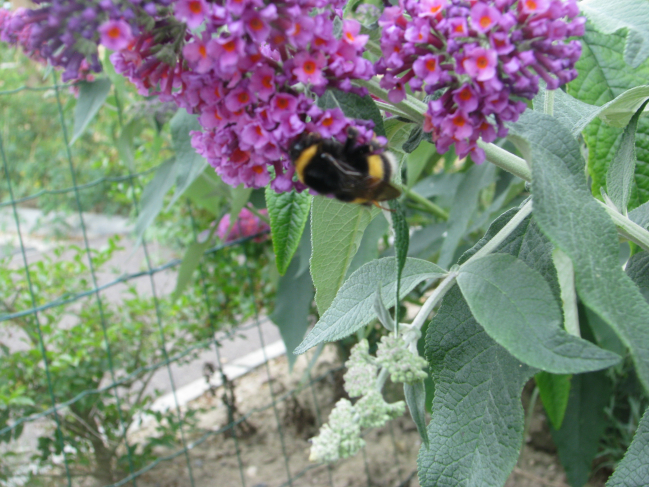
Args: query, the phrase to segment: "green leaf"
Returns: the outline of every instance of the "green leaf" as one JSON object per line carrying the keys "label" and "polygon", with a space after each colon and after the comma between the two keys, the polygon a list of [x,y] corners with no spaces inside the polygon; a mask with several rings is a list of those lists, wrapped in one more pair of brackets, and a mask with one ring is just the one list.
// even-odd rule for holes
{"label": "green leaf", "polygon": [[[396,289],[396,267],[394,258],[389,257],[367,263],[351,275],[338,292],[330,307],[322,314],[320,319],[294,353],[299,354],[320,343],[335,341],[350,335],[371,322],[377,316],[374,306],[378,284],[381,283],[381,294],[384,298],[386,309],[395,305]],[[446,273],[441,268],[427,261],[408,258],[402,274],[401,289],[401,299],[418,284],[427,279],[439,278]]]}
{"label": "green leaf", "polygon": [[645,487],[649,478],[649,463],[647,460],[649,457],[649,407],[645,412],[639,424],[631,444],[624,457],[606,484],[606,487]]}
{"label": "green leaf", "polygon": [[649,201],[631,211],[628,215],[629,219],[630,219],[637,224],[646,229],[649,229]]}
{"label": "green leaf", "polygon": [[141,202],[141,209],[138,216],[135,228],[136,241],[141,241],[145,231],[153,221],[162,209],[164,197],[174,184],[175,180],[175,159],[168,159],[158,167],[153,178],[143,190]]}
{"label": "green leaf", "polygon": [[639,288],[646,301],[649,302],[649,253],[643,251],[632,256],[629,260],[626,266],[625,271],[629,277]]}
{"label": "green leaf", "polygon": [[208,239],[204,242],[194,242],[189,245],[184,255],[178,271],[177,280],[174,292],[172,298],[174,301],[178,299],[192,279],[193,273],[198,267],[205,251],[209,248],[211,239]]}
{"label": "green leaf", "polygon": [[385,329],[393,333],[396,329],[394,320],[390,314],[384,303],[381,291],[381,284],[377,282],[377,291],[375,296],[374,305],[374,309],[376,313],[378,321],[383,325]]}
{"label": "green leaf", "polygon": [[649,201],[649,119],[646,117],[641,117],[638,123],[635,139],[636,145],[636,155],[637,159],[635,173],[635,183],[637,190],[637,199],[632,199],[634,207],[641,205]]}
{"label": "green leaf", "polygon": [[82,134],[104,103],[110,91],[112,84],[108,78],[101,78],[91,82],[83,81],[78,84],[79,88],[79,94],[76,103],[74,118],[73,134],[69,144],[72,145]]}
{"label": "green leaf", "polygon": [[391,118],[384,121],[384,126],[390,150],[400,152],[404,152],[402,145],[409,140],[408,139],[413,124],[399,120],[395,118]]}
{"label": "green leaf", "polygon": [[535,379],[544,408],[554,428],[557,429],[561,428],[568,402],[572,375],[551,374],[547,372],[541,371],[535,375]]}
{"label": "green leaf", "polygon": [[181,109],[176,112],[170,123],[173,147],[176,155],[177,166],[176,167],[176,189],[169,206],[173,205],[177,200],[193,182],[205,169],[207,165],[207,160],[197,153],[191,144],[191,139],[190,132],[194,130],[201,130],[201,126],[198,122],[196,115],[190,114],[185,110]]}
{"label": "green leaf", "polygon": [[[588,23],[582,42],[582,55],[576,65],[579,77],[568,85],[568,93],[580,100],[592,105],[604,105],[632,88],[646,85],[649,74],[649,63],[645,62],[637,69],[632,69],[622,60],[625,47],[625,35],[621,32],[608,35],[602,34],[594,30],[592,24]],[[593,182],[593,193],[600,196],[600,188],[605,186],[605,180],[608,167],[608,161],[612,160],[618,145],[622,132],[620,128],[606,126],[601,119],[595,119],[584,129],[584,137],[588,147],[588,170]],[[624,109],[621,105],[623,117],[632,118],[628,110],[641,100],[633,96],[632,103]],[[639,161],[645,161],[640,151],[638,155],[639,165],[638,170],[645,167]],[[642,123],[640,123],[635,143],[639,143]],[[622,127],[627,125],[623,122]]]}
{"label": "green leaf", "polygon": [[561,292],[561,300],[564,324],[563,325],[567,332],[575,336],[580,336],[579,318],[577,296],[574,281],[574,267],[569,257],[559,249],[557,248],[553,250],[553,260],[557,274]]}
{"label": "green leaf", "polygon": [[502,347],[492,340],[475,320],[457,286],[447,292],[440,310],[429,325],[426,337],[426,355],[435,387],[432,409],[432,419],[428,426],[429,447],[422,445],[418,459],[418,474],[421,487],[503,486],[516,463],[523,438],[523,410],[520,399],[523,386],[533,374],[533,370],[514,358]]}
{"label": "green leaf", "polygon": [[395,242],[394,242],[397,266],[397,280],[395,293],[395,301],[397,305],[395,309],[395,322],[398,326],[400,321],[398,302],[398,296],[400,296],[400,288],[401,276],[406,260],[408,254],[409,240],[409,230],[404,210],[397,200],[391,200],[390,207],[393,211],[391,216]]}
{"label": "green leaf", "polygon": [[424,383],[425,382],[421,381],[414,384],[404,383],[404,393],[409,412],[415,424],[425,446],[429,446],[429,441],[426,429],[426,418],[425,414],[426,410],[426,393]]}
{"label": "green leaf", "polygon": [[562,318],[561,311],[547,283],[541,275],[510,254],[491,254],[463,265],[457,278],[458,285],[474,316],[490,336],[519,360],[531,366],[553,373],[575,373],[602,369],[616,364],[621,359],[617,355],[599,348],[587,341],[571,335],[561,328]]}
{"label": "green leaf", "polygon": [[561,429],[557,430],[551,428],[552,437],[557,448],[559,457],[562,463],[570,484],[575,487],[585,485],[590,475],[592,462],[597,452],[599,439],[603,433],[606,425],[606,418],[603,409],[608,405],[611,393],[610,383],[603,371],[598,373],[579,374],[572,377],[568,403]]}
{"label": "green leaf", "polygon": [[355,271],[363,265],[378,258],[379,254],[379,241],[386,233],[388,229],[388,223],[383,214],[379,213],[368,225],[363,233],[363,235],[357,251],[352,260],[346,272],[346,277],[348,277]]}
{"label": "green leaf", "polygon": [[[523,386],[535,371],[517,360],[489,337],[472,316],[459,288],[455,287],[445,297],[439,312],[430,324],[426,333],[426,356],[430,363],[435,390],[432,409],[432,420],[428,428],[431,447],[421,449],[418,462],[421,486],[432,486],[484,485],[493,486],[503,485],[516,462],[523,438],[523,412],[520,397]],[[540,231],[532,218],[528,216],[495,251],[514,255],[541,274],[549,284],[555,298],[559,300],[559,291],[552,259],[552,245]],[[465,262],[498,233],[519,210],[511,209],[501,215],[492,223],[484,237],[470,250],[461,257],[460,263]]]}
{"label": "green leaf", "polygon": [[[279,279],[274,309],[270,318],[278,327],[287,352],[288,365],[291,371],[297,358],[292,352],[302,340],[310,324],[309,319],[309,312],[314,295],[314,290],[310,275],[307,271],[300,274],[300,262],[297,258],[292,260],[285,274]],[[310,251],[310,235],[304,233],[298,245]]]}
{"label": "green leaf", "polygon": [[386,136],[383,119],[378,108],[369,94],[364,97],[361,97],[353,93],[348,93],[333,89],[328,89],[318,100],[318,107],[325,109],[340,108],[348,118],[366,120],[370,120],[374,122],[374,132],[380,136]]}
{"label": "green leaf", "polygon": [[606,177],[606,184],[608,196],[616,207],[621,213],[626,214],[635,179],[636,156],[635,151],[635,136],[638,120],[647,102],[644,102],[633,116],[622,134],[621,142],[615,155],[609,166]]}
{"label": "green leaf", "polygon": [[526,111],[517,124],[512,124],[511,131],[529,142],[533,161],[543,161],[532,165],[533,178],[534,212],[535,218],[541,228],[553,243],[569,256],[574,265],[576,289],[583,303],[607,322],[630,350],[641,382],[649,391],[649,329],[646,325],[646,318],[649,314],[649,306],[642,298],[638,289],[619,266],[619,246],[617,232],[613,223],[605,211],[592,197],[586,185],[580,148],[576,140],[553,118],[537,112]]}
{"label": "green leaf", "polygon": [[440,267],[447,268],[452,264],[456,249],[463,237],[468,227],[470,219],[477,208],[478,204],[479,191],[493,182],[495,175],[495,166],[491,164],[474,165],[464,176],[458,187],[454,197],[448,220],[449,224],[447,235],[443,242],[438,261]]}
{"label": "green leaf", "polygon": [[184,194],[197,206],[206,210],[216,217],[221,215],[220,210],[220,205],[223,199],[230,194],[230,187],[226,185],[216,173],[213,168],[208,166],[204,170],[194,181]]}
{"label": "green leaf", "polygon": [[316,290],[316,303],[321,316],[330,305],[343,282],[348,268],[358,248],[365,229],[379,209],[370,209],[364,206],[343,203],[331,198],[316,197],[313,202],[311,216],[312,247],[311,268],[311,273]]}
{"label": "green leaf", "polygon": [[428,141],[432,145],[431,141],[431,137],[430,133],[423,132],[423,128],[419,125],[415,124],[410,133],[406,142],[402,146],[403,151],[407,153],[411,153],[417,149],[420,145],[423,140]]}
{"label": "green leaf", "polygon": [[294,190],[290,192],[279,194],[272,190],[269,185],[266,189],[266,203],[270,220],[271,232],[277,267],[281,275],[285,274],[301,239],[308,218],[312,197],[307,191],[299,193]]}
{"label": "green leaf", "polygon": [[409,153],[406,158],[407,172],[407,179],[408,187],[414,186],[422,172],[428,163],[437,153],[434,145],[427,143],[419,145],[417,148]]}
{"label": "green leaf", "polygon": [[579,5],[581,10],[597,28],[602,34],[611,34],[621,29],[628,29],[627,37],[624,52],[624,61],[635,69],[649,56],[649,32],[646,27],[649,23],[649,4],[642,0],[627,0],[620,2],[610,2],[610,0],[583,0]]}
{"label": "green leaf", "polygon": [[592,121],[603,108],[586,103],[570,95],[562,90],[555,90],[549,91],[542,87],[533,101],[534,110],[547,113],[545,105],[549,97],[552,97],[552,110],[551,114],[561,123],[569,129],[574,136],[579,133]]}

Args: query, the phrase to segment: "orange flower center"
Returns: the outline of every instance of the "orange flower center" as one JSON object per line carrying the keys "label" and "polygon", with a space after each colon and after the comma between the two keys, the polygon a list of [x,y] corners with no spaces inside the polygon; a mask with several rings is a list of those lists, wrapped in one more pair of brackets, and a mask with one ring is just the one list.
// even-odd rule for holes
{"label": "orange flower center", "polygon": [[538,7],[537,2],[534,0],[526,0],[525,3],[526,8],[531,11],[533,11],[537,9]]}
{"label": "orange flower center", "polygon": [[346,34],[347,39],[351,42],[353,42],[355,38],[354,37],[352,33],[348,32]]}
{"label": "orange flower center", "polygon": [[481,16],[479,23],[481,27],[485,29],[489,27],[492,23],[492,21],[490,17],[488,16],[483,16],[482,18]]}
{"label": "orange flower center", "polygon": [[433,71],[435,71],[437,63],[436,59],[428,59],[425,63],[425,65],[426,69],[432,72]]}
{"label": "orange flower center", "polygon": [[237,98],[240,103],[247,103],[250,99],[250,98],[247,92],[242,92],[238,94]]}
{"label": "orange flower center", "polygon": [[252,170],[257,174],[262,174],[264,170],[262,166],[253,166]]}
{"label": "orange flower center", "polygon": [[464,126],[466,122],[462,115],[458,115],[453,118],[453,124],[458,127],[460,127]]}
{"label": "orange flower center", "polygon": [[460,93],[460,99],[464,101],[467,101],[471,99],[472,97],[472,95],[469,89],[468,88],[464,88]]}
{"label": "orange flower center", "polygon": [[235,47],[235,43],[234,40],[231,40],[224,44],[223,47],[227,52],[231,52],[234,51]]}
{"label": "orange flower center", "polygon": [[488,67],[488,59],[484,56],[480,56],[477,60],[476,64],[479,69],[484,69]]}
{"label": "orange flower center", "polygon": [[109,38],[115,39],[119,38],[121,34],[121,30],[116,26],[114,26],[110,28],[107,33]]}
{"label": "orange flower center", "polygon": [[303,65],[303,71],[308,75],[314,74],[316,72],[317,66],[316,68],[316,63],[310,60],[306,61]]}
{"label": "orange flower center", "polygon": [[194,0],[189,2],[189,10],[194,14],[198,14],[202,13],[202,6],[200,1]]}
{"label": "orange flower center", "polygon": [[264,76],[262,79],[262,84],[265,88],[272,89],[273,87],[273,80],[272,76],[268,75],[269,76]]}
{"label": "orange flower center", "polygon": [[205,45],[200,45],[199,48],[199,53],[201,56],[201,57],[205,58],[207,54],[207,51]]}
{"label": "orange flower center", "polygon": [[263,29],[264,25],[262,21],[260,19],[255,17],[249,23],[250,28],[255,31],[257,31]]}
{"label": "orange flower center", "polygon": [[255,127],[255,132],[258,134],[256,135],[262,136],[263,134],[261,127],[258,125],[256,126]]}
{"label": "orange flower center", "polygon": [[322,121],[322,125],[326,127],[328,127],[332,125],[333,123],[333,118],[331,117],[327,117]]}
{"label": "orange flower center", "polygon": [[276,99],[276,104],[277,108],[284,109],[288,108],[288,106],[289,104],[287,99],[281,97]]}
{"label": "orange flower center", "polygon": [[241,163],[245,162],[250,159],[249,158],[249,153],[246,151],[241,151],[243,150],[237,148],[233,152],[230,158],[231,161],[238,164]]}

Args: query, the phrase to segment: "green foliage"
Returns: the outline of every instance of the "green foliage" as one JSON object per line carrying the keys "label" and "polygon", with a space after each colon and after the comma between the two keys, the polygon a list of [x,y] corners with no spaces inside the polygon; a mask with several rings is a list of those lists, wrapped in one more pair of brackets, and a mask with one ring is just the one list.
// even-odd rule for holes
{"label": "green foliage", "polygon": [[553,439],[570,484],[574,486],[583,486],[587,481],[590,475],[592,462],[598,449],[598,441],[604,431],[606,425],[604,411],[611,393],[610,381],[602,371],[597,373],[579,374],[572,377],[568,402],[563,423],[559,430],[551,429]]}
{"label": "green foliage", "polygon": [[269,186],[266,190],[266,202],[269,214],[272,237],[277,266],[280,274],[284,275],[298,246],[308,219],[312,197],[305,191],[301,193],[294,191],[282,194],[277,194]]}
{"label": "green foliage", "polygon": [[568,334],[561,326],[561,310],[553,297],[549,286],[540,273],[535,271],[513,256],[504,254],[493,254],[473,261],[462,266],[457,282],[472,313],[491,338],[507,349],[512,355],[528,365],[550,372],[559,374],[583,372],[607,368],[619,362],[620,357],[597,347],[587,341]]}

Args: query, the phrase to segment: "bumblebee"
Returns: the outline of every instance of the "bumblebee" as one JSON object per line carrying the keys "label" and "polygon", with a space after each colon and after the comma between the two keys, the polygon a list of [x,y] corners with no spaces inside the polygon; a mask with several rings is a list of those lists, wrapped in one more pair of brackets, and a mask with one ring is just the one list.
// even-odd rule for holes
{"label": "bumblebee", "polygon": [[323,139],[316,134],[303,134],[292,146],[289,153],[300,181],[320,194],[332,196],[341,201],[368,205],[373,204],[379,207],[378,202],[397,198],[402,192],[389,181],[399,166],[390,152],[379,152],[383,148],[375,141],[365,144],[358,144],[357,133],[349,129],[347,139],[344,144],[334,139]]}

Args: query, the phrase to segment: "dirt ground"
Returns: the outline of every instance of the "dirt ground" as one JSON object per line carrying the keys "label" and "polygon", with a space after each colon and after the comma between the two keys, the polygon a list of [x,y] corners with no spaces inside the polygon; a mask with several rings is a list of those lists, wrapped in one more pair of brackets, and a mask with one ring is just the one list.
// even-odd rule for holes
{"label": "dirt ground", "polygon": [[[326,419],[335,402],[339,399],[333,391],[341,391],[341,377],[334,347],[327,347],[311,372],[311,381],[300,392],[292,393],[304,378],[306,359],[299,359],[292,374],[288,374],[286,358],[281,357],[236,381],[233,385],[237,410],[235,418],[246,418],[235,431],[222,431],[228,423],[227,408],[223,401],[224,390],[220,388],[189,404],[189,408],[203,408],[198,425],[200,430],[186,436],[187,443],[200,442],[189,453],[161,463],[138,478],[138,487],[185,487],[193,484],[197,487],[257,487],[306,486],[353,487],[358,486],[391,487],[419,487],[415,471],[417,455],[421,442],[413,423],[408,415],[393,421],[381,429],[371,431],[365,436],[366,448],[355,457],[326,466],[309,463],[309,438],[316,434],[322,419]],[[526,445],[518,462],[505,487],[569,487],[564,472],[555,454],[541,405],[537,404]],[[603,487],[604,480],[587,484],[593,487]],[[205,439],[205,432],[215,433]],[[137,435],[148,433],[140,430]]]}

